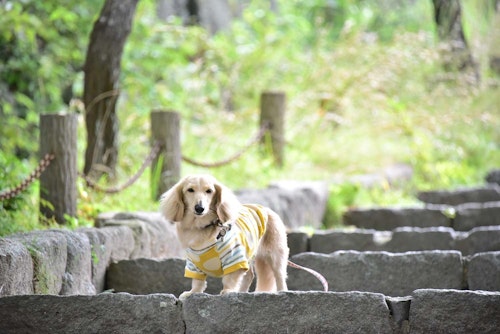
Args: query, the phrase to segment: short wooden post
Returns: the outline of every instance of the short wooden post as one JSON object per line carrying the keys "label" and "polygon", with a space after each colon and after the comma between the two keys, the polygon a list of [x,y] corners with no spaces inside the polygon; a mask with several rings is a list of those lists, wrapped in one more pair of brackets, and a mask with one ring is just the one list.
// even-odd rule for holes
{"label": "short wooden post", "polygon": [[[271,141],[271,146],[275,161],[275,162],[278,167],[282,167],[284,163],[284,149],[285,145],[284,130],[286,100],[286,96],[284,92],[272,91],[268,91],[261,94],[260,109],[261,109],[260,120],[260,126],[267,124],[269,128],[269,132]],[[262,139],[265,141],[266,138]]]}
{"label": "short wooden post", "polygon": [[153,191],[153,198],[157,199],[180,179],[181,171],[181,159],[180,132],[180,116],[177,112],[169,111],[162,111],[158,110],[151,112],[151,123],[152,139],[153,143],[157,141],[161,142],[161,148],[160,152],[154,160],[152,164],[151,183],[151,187]]}
{"label": "short wooden post", "polygon": [[40,176],[40,207],[41,219],[54,219],[59,224],[66,224],[68,217],[76,217],[77,207],[77,179],[78,175],[77,166],[77,114],[42,114],[40,117],[40,156],[43,157],[47,154],[54,154],[55,157],[47,168]]}

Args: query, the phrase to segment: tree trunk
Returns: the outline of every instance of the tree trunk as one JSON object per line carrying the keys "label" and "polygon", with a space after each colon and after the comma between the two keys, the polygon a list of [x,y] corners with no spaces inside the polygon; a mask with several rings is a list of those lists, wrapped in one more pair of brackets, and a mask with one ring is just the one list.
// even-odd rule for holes
{"label": "tree trunk", "polygon": [[115,111],[118,94],[121,58],[126,40],[130,32],[135,11],[138,0],[106,0],[99,17],[94,24],[91,35],[84,68],[85,77],[84,82],[84,102],[86,109],[85,117],[87,133],[87,144],[85,156],[84,174],[99,177],[104,171],[114,175],[116,167],[118,152],[118,121]]}
{"label": "tree trunk", "polygon": [[433,0],[434,10],[434,16],[437,27],[438,37],[446,45],[443,55],[443,62],[446,70],[455,70],[464,71],[472,69],[476,77],[478,77],[477,67],[473,59],[464,35],[462,24],[462,18],[460,0]]}

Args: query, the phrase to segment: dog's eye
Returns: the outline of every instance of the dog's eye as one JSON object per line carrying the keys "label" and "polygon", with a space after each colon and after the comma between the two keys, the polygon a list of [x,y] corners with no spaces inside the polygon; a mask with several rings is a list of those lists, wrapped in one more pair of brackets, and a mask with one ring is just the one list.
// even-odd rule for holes
{"label": "dog's eye", "polygon": [[207,189],[206,192],[208,194],[210,194],[214,191],[211,189]]}
{"label": "dog's eye", "polygon": [[194,189],[192,188],[188,188],[187,190],[188,192],[193,193],[194,191]]}

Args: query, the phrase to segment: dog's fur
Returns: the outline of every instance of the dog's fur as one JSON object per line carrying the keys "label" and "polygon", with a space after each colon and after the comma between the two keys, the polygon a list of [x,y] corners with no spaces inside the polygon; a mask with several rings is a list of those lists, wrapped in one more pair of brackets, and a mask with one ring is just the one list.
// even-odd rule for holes
{"label": "dog's fur", "polygon": [[[218,218],[222,223],[233,222],[237,219],[242,205],[230,189],[226,187],[210,175],[192,175],[184,178],[161,196],[161,211],[166,219],[175,222],[179,240],[184,248],[202,249],[213,244],[221,228],[210,223]],[[265,232],[259,242],[254,259],[248,259],[255,269],[257,278],[256,291],[287,291],[286,274],[289,251],[287,244],[286,229],[280,217],[272,210],[265,208],[268,215],[268,220]],[[246,271],[242,269],[222,277],[223,289],[220,294],[232,292],[247,292],[254,278],[253,269]],[[184,299],[193,293],[202,292],[206,289],[206,280],[192,279],[192,289],[181,294],[180,298]]]}

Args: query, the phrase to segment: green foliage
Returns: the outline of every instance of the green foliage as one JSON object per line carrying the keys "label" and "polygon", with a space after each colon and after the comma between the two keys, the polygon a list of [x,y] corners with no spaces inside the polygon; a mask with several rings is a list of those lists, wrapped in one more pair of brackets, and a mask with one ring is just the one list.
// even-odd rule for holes
{"label": "green foliage", "polygon": [[[137,170],[149,149],[149,112],[154,109],[177,110],[182,116],[182,153],[196,160],[210,162],[222,160],[242,148],[257,131],[260,93],[268,88],[287,92],[286,147],[284,169],[275,168],[268,147],[253,147],[240,159],[224,167],[208,169],[182,164],[183,173],[210,172],[232,188],[262,187],[274,179],[299,179],[344,180],[353,175],[376,172],[393,163],[406,163],[413,167],[415,176],[408,184],[382,185],[367,190],[357,184],[342,182],[332,187],[325,227],[338,226],[343,211],[349,207],[413,203],[415,191],[433,188],[445,188],[482,183],[484,174],[491,168],[500,166],[498,109],[500,92],[491,86],[471,87],[460,73],[445,73],[441,68],[434,32],[431,1],[384,1],[344,0],[280,1],[278,13],[270,12],[268,0],[252,1],[229,29],[212,36],[200,27],[184,27],[178,18],[163,23],[155,15],[155,0],[141,0],[138,6],[133,28],[123,55],[118,115],[121,123],[118,180],[124,180]],[[94,0],[85,2],[24,0],[3,2],[0,6],[0,118],[0,190],[15,185],[34,167],[38,138],[38,113],[67,109],[64,92],[69,86],[78,97],[82,90],[82,68],[92,24],[103,1]],[[104,211],[156,211],[159,204],[151,199],[150,179],[159,179],[157,170],[151,177],[143,176],[138,183],[117,195],[95,193],[78,180],[78,219],[68,219],[73,227],[89,225],[97,214]],[[0,220],[0,235],[37,227],[37,184],[21,196],[3,204]],[[471,46],[485,43],[490,27],[477,1],[466,0],[464,18]],[[83,161],[84,130],[82,125],[79,130],[80,165]]]}

